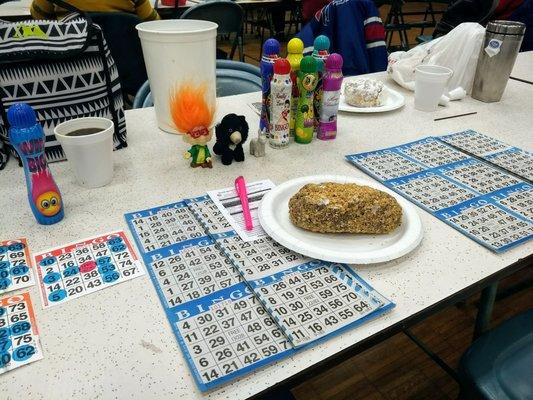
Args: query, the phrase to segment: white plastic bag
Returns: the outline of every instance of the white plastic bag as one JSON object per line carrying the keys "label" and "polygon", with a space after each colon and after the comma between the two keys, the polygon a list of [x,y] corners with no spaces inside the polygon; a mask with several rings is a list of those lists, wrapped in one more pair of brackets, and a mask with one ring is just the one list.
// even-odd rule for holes
{"label": "white plastic bag", "polygon": [[453,74],[448,84],[448,91],[452,91],[459,87],[464,88],[469,95],[471,91],[481,46],[484,40],[485,28],[476,23],[462,23],[452,30],[446,35],[415,47],[407,52],[402,51],[394,52],[389,55],[387,72],[398,84],[407,89],[414,91],[415,81],[415,67],[421,64],[445,66],[453,70]]}

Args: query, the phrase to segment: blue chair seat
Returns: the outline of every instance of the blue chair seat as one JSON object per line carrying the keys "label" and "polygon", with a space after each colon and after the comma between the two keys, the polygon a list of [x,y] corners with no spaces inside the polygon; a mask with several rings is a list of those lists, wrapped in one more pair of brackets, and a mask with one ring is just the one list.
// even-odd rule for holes
{"label": "blue chair seat", "polygon": [[492,400],[506,400],[533,399],[533,308],[526,312],[510,319],[494,329],[486,333],[474,342],[461,359],[459,370],[462,382],[462,394],[466,398],[472,398],[476,396]]}

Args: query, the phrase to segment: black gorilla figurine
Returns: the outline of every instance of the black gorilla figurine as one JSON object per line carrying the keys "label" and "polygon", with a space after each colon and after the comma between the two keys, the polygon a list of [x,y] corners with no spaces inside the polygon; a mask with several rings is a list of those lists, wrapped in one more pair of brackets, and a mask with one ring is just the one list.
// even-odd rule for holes
{"label": "black gorilla figurine", "polygon": [[214,153],[221,156],[222,165],[230,165],[233,160],[240,162],[244,161],[245,157],[242,145],[244,144],[248,137],[249,127],[244,116],[240,116],[232,113],[224,116],[220,123],[216,125],[216,142],[213,148]]}

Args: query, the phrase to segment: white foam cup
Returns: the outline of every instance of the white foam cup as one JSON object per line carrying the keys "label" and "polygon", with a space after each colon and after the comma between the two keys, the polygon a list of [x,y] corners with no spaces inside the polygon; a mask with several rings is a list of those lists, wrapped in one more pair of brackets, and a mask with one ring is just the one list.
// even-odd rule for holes
{"label": "white foam cup", "polygon": [[172,133],[177,133],[172,120],[170,109],[170,99],[172,92],[184,83],[193,84],[207,84],[208,102],[216,103],[216,48],[217,24],[210,21],[179,19],[143,22],[136,26],[141,43],[158,125],[162,130]]}
{"label": "white foam cup", "polygon": [[[91,188],[101,187],[111,182],[113,175],[113,139],[114,125],[112,121],[106,118],[92,117],[85,117],[67,121],[57,125],[54,129],[55,136],[60,143],[80,186]],[[97,128],[101,130],[95,133],[81,136],[69,136],[68,134],[77,130],[86,128]]]}
{"label": "white foam cup", "polygon": [[441,97],[444,94],[446,86],[453,73],[453,72],[450,68],[434,65],[418,65],[415,70],[415,108],[422,111],[436,111]]}

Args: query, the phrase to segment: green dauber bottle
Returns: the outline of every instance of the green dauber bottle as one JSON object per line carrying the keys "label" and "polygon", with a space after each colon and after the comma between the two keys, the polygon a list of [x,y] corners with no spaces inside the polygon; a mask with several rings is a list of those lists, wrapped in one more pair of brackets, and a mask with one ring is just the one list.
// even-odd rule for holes
{"label": "green dauber bottle", "polygon": [[309,143],[313,140],[314,124],[314,116],[313,103],[314,91],[318,82],[317,61],[311,56],[305,56],[301,61],[297,79],[299,94],[298,105],[295,124],[295,142],[303,144]]}

